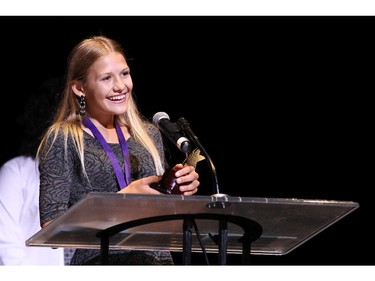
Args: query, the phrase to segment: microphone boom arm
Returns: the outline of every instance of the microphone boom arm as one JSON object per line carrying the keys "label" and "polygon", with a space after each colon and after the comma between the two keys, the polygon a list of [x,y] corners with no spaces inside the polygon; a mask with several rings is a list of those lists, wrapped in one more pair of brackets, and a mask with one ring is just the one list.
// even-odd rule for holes
{"label": "microphone boom arm", "polygon": [[207,152],[198,139],[198,138],[193,132],[189,124],[185,118],[181,117],[177,122],[178,125],[187,133],[190,138],[201,151],[205,157],[209,164],[211,171],[213,183],[216,190],[216,194],[214,195],[221,195],[220,191],[218,179],[216,169],[211,158]]}

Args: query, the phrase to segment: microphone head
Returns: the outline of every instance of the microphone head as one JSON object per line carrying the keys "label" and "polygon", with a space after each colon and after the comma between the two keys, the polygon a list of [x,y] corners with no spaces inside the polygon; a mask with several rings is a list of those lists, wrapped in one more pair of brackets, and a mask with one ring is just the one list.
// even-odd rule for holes
{"label": "microphone head", "polygon": [[161,119],[166,119],[170,120],[170,118],[168,114],[164,112],[157,112],[153,117],[153,123],[157,125],[158,125]]}
{"label": "microphone head", "polygon": [[168,114],[164,112],[157,112],[153,117],[153,122],[167,138],[173,142],[182,152],[187,153],[191,151],[191,146],[189,140],[184,136],[184,132],[183,132],[178,124],[171,122]]}

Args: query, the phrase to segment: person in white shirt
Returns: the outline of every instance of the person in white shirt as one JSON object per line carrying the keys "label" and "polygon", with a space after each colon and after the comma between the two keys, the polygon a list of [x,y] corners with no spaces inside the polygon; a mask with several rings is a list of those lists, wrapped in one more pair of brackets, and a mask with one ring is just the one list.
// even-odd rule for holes
{"label": "person in white shirt", "polygon": [[26,240],[32,236],[41,229],[39,213],[39,179],[38,162],[35,157],[37,146],[39,142],[41,134],[47,126],[50,121],[48,117],[53,114],[53,110],[54,98],[57,102],[57,98],[53,97],[55,90],[57,96],[58,89],[59,78],[50,80],[46,83],[27,101],[25,110],[18,120],[20,125],[24,128],[22,137],[23,141],[20,146],[19,156],[10,159],[3,163],[0,169],[0,265],[64,265],[64,248],[59,248],[55,249],[47,247],[26,246]]}
{"label": "person in white shirt", "polygon": [[0,170],[0,265],[64,265],[63,248],[54,249],[47,247],[29,247],[25,245],[25,241],[41,229],[39,215],[39,175],[37,161],[32,156],[17,156],[4,163]]}

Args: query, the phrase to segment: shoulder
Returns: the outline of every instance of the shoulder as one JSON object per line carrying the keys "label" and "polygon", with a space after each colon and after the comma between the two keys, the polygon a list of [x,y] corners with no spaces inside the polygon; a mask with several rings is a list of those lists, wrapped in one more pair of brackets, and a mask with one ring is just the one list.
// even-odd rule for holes
{"label": "shoulder", "polygon": [[66,128],[61,126],[59,127],[52,127],[48,130],[43,139],[42,143],[41,148],[38,155],[43,163],[47,156],[49,158],[59,155],[64,155],[64,157],[68,156],[75,153],[78,142],[84,137],[77,135],[77,130]]}
{"label": "shoulder", "polygon": [[29,174],[36,174],[37,170],[37,162],[34,157],[28,156],[18,156],[9,160],[2,165],[0,169],[0,183],[18,181],[25,177]]}
{"label": "shoulder", "polygon": [[150,123],[146,123],[145,125],[146,129],[151,136],[159,136],[161,135],[160,131],[154,124]]}
{"label": "shoulder", "polygon": [[73,128],[67,124],[61,123],[62,124],[50,126],[52,127],[48,130],[45,136],[47,143],[56,143],[61,144],[62,142],[66,143],[72,141],[74,133],[80,131],[84,131],[79,126],[79,130]]}
{"label": "shoulder", "polygon": [[154,124],[150,123],[148,123],[146,128],[151,138],[155,143],[158,147],[161,146],[162,146],[163,140],[163,138],[161,132]]}
{"label": "shoulder", "polygon": [[8,170],[11,169],[18,169],[24,167],[28,167],[33,166],[33,168],[36,164],[36,159],[30,156],[17,156],[15,157],[10,159],[3,164],[0,169],[2,171],[6,169]]}

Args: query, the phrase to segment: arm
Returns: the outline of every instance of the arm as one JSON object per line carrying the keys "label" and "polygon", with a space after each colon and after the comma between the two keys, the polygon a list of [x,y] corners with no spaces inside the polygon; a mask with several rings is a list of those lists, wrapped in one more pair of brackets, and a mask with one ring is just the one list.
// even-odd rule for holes
{"label": "arm", "polygon": [[46,155],[42,155],[39,165],[40,179],[40,195],[39,199],[40,217],[40,222],[42,227],[45,227],[47,224],[67,211],[69,207],[71,187],[72,185],[72,178],[74,177],[73,168],[74,162],[70,152],[65,153],[64,142],[63,136],[59,134],[56,140],[51,148],[49,148],[50,143],[47,143],[46,149],[49,153]]}

